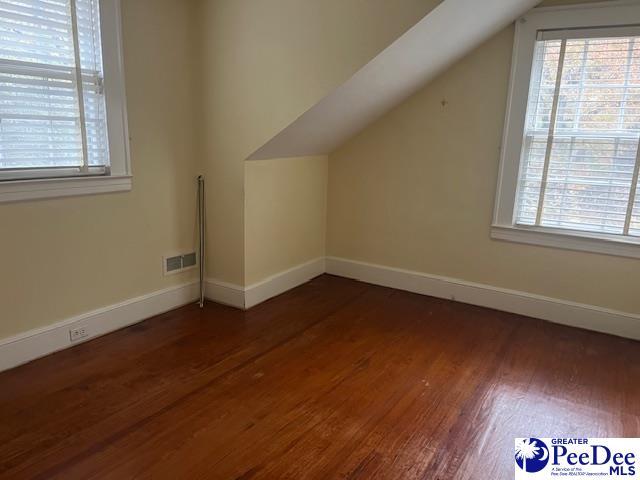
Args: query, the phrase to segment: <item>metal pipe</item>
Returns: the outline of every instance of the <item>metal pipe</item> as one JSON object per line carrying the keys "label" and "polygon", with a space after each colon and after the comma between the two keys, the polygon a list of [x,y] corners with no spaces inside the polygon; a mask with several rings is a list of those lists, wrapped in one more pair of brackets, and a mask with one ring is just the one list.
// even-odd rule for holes
{"label": "metal pipe", "polygon": [[204,178],[201,174],[197,179],[198,183],[198,219],[199,241],[199,295],[199,304],[200,308],[204,308],[205,294],[204,274],[205,270],[205,190],[205,185]]}

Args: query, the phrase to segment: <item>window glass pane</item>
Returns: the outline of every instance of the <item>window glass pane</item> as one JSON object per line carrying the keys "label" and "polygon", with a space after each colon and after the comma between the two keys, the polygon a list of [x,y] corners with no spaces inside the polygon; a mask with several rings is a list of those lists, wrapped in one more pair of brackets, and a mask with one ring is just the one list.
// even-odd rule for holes
{"label": "window glass pane", "polygon": [[[54,169],[58,172],[77,174],[85,163],[83,151],[83,134],[77,81],[76,58],[70,0],[3,0],[0,4],[0,175],[0,179],[18,178],[25,172],[35,169]],[[87,165],[108,165],[105,106],[102,88],[102,61],[100,48],[99,15],[98,0],[77,0],[77,28],[83,80],[86,140],[88,152]]]}
{"label": "window glass pane", "polygon": [[532,77],[527,113],[524,141],[524,147],[519,185],[519,191],[518,204],[516,208],[518,223],[522,224],[531,225],[535,224],[543,168],[549,133],[552,108],[557,75],[561,41],[548,41],[546,42],[537,42],[534,58]]}
{"label": "window glass pane", "polygon": [[76,0],[78,15],[79,47],[84,81],[83,90],[85,105],[85,115],[87,134],[87,143],[89,158],[89,165],[108,165],[108,153],[106,115],[106,109],[102,86],[103,72],[100,31],[99,0]]}
{"label": "window glass pane", "polygon": [[633,236],[640,236],[640,180],[637,186],[637,193],[634,204],[633,213],[631,218],[629,234]]}
{"label": "window glass pane", "polygon": [[551,157],[541,225],[552,227],[562,227],[606,233],[619,234],[623,233],[638,142],[634,140],[603,138],[584,138],[573,136],[555,138]]}
{"label": "window glass pane", "polygon": [[[640,134],[640,37],[566,40],[560,87],[558,91],[555,124],[551,118],[556,82],[541,82],[538,88],[534,76],[529,102],[521,169],[516,222],[520,224],[569,229],[610,234],[624,235],[633,178],[638,155],[638,138]],[[536,62],[544,61],[543,68],[549,71],[558,66],[558,60],[537,56],[534,60],[534,75],[537,69]],[[537,50],[561,49],[561,41],[538,42]],[[546,103],[536,100],[547,94]],[[546,167],[546,181],[540,192]],[[542,196],[543,204],[539,210],[539,200]],[[549,124],[553,125],[553,132],[549,132]],[[549,139],[553,143],[548,150]]]}

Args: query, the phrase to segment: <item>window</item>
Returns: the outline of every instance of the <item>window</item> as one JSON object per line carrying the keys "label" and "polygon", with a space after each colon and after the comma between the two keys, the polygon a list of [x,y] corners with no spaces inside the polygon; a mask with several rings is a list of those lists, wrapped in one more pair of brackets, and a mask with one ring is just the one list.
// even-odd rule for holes
{"label": "window", "polygon": [[0,200],[15,200],[102,192],[129,189],[126,122],[119,28],[119,6],[117,0],[4,0],[0,4]]}
{"label": "window", "polygon": [[511,90],[494,223],[493,238],[640,257],[640,6],[629,2],[613,2],[613,6],[570,7],[535,10],[521,21],[517,29]]}

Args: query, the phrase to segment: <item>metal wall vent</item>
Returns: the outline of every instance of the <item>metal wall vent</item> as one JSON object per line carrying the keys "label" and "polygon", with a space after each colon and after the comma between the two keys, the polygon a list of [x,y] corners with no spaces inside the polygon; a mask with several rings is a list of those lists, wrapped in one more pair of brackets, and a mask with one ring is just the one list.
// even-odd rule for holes
{"label": "metal wall vent", "polygon": [[196,253],[191,253],[187,254],[169,257],[165,257],[163,263],[164,271],[165,275],[177,273],[195,267],[197,264],[197,257]]}
{"label": "metal wall vent", "polygon": [[196,253],[191,253],[182,256],[182,267],[185,268],[196,266],[197,262],[197,257]]}
{"label": "metal wall vent", "polygon": [[166,267],[165,269],[167,273],[169,273],[177,271],[182,269],[182,256],[178,256],[174,257],[171,257],[166,259]]}

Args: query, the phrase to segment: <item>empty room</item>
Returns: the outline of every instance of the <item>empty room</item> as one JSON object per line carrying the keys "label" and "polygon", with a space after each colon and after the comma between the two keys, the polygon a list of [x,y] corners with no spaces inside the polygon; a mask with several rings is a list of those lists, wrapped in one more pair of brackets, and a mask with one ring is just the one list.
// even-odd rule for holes
{"label": "empty room", "polygon": [[448,480],[640,479],[640,0],[0,0],[0,479],[391,479]]}

